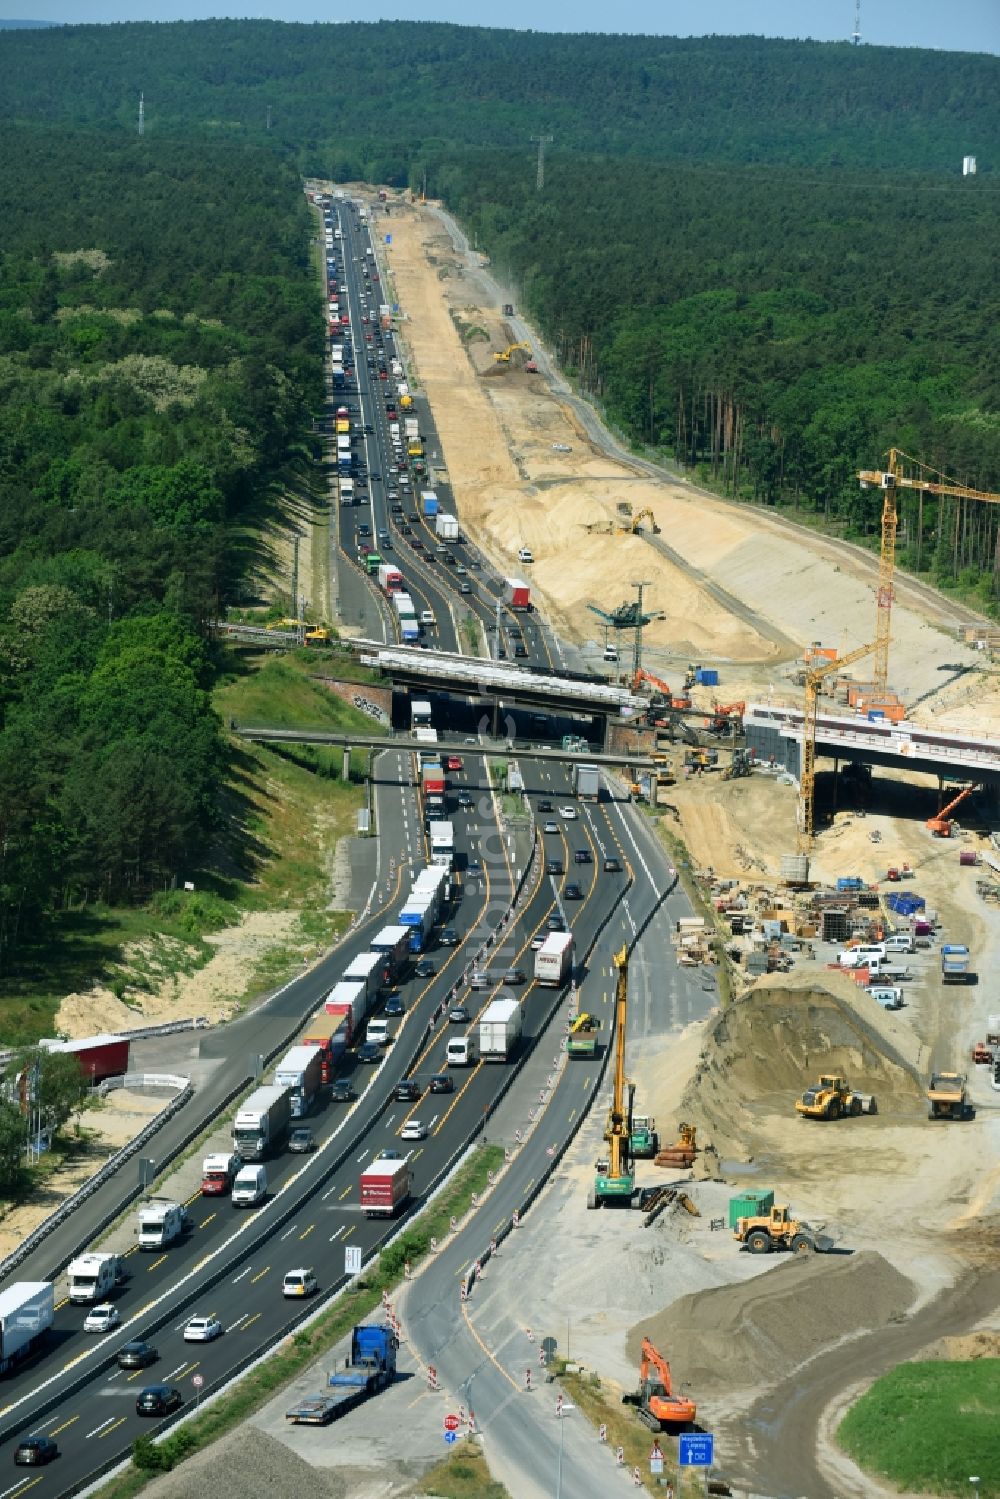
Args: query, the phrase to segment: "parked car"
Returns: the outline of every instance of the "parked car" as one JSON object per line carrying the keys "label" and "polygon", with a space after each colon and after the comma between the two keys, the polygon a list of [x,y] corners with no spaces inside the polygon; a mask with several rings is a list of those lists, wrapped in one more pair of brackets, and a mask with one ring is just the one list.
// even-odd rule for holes
{"label": "parked car", "polygon": [[151,1415],[155,1416],[167,1414],[181,1406],[183,1398],[179,1389],[163,1384],[154,1384],[141,1390],[136,1400],[136,1413],[141,1416]]}
{"label": "parked car", "polygon": [[[22,1439],[15,1450],[14,1461],[17,1466],[42,1466],[60,1456],[58,1446],[50,1437],[42,1435],[33,1435]],[[20,1480],[21,1484],[28,1484],[28,1480]],[[40,1480],[32,1480],[30,1486]]]}
{"label": "parked car", "polygon": [[157,1361],[158,1357],[158,1352],[155,1346],[141,1339],[135,1339],[123,1345],[118,1351],[117,1360],[119,1367],[123,1369],[140,1369],[148,1366]]}
{"label": "parked car", "polygon": [[311,1129],[304,1127],[295,1127],[289,1135],[288,1148],[291,1153],[310,1153],[315,1147],[315,1139]]}

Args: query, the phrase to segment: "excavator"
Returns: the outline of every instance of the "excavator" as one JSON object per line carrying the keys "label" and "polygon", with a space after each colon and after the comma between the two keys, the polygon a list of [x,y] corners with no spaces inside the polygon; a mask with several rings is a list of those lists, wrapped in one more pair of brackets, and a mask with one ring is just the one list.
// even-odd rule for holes
{"label": "excavator", "polygon": [[690,709],[692,700],[688,697],[676,697],[667,683],[641,667],[639,667],[632,678],[631,689],[633,693],[638,692],[644,682],[663,698],[668,706],[675,709]]}
{"label": "excavator", "polygon": [[494,361],[498,363],[510,363],[512,354],[518,350],[522,350],[526,351],[530,359],[531,348],[529,343],[523,341],[510,344],[505,350],[494,353]]}
{"label": "excavator", "polygon": [[660,1431],[666,1426],[675,1427],[694,1423],[697,1410],[695,1402],[685,1397],[674,1394],[669,1364],[648,1338],[644,1337],[641,1348],[640,1385],[638,1391],[622,1396],[622,1403],[636,1406],[641,1420],[654,1431]]}
{"label": "excavator", "polygon": [[619,1204],[630,1208],[635,1191],[635,1177],[631,1159],[631,1139],[633,1131],[633,1108],[635,1084],[626,1080],[624,1072],[628,965],[627,947],[623,946],[612,958],[617,971],[615,1002],[614,1063],[612,1103],[608,1115],[604,1136],[610,1147],[609,1156],[598,1159],[594,1184],[588,1193],[587,1206],[592,1209],[608,1204]]}
{"label": "excavator", "polygon": [[706,723],[706,728],[712,733],[722,736],[740,732],[746,709],[745,701],[728,704],[714,703],[711,715]]}
{"label": "excavator", "polygon": [[935,837],[950,838],[953,824],[949,815],[971,794],[981,788],[976,782],[962,788],[960,792],[934,817],[926,820],[926,827]]}
{"label": "excavator", "polygon": [[589,1013],[581,1012],[571,1024],[567,1040],[567,1054],[571,1057],[583,1057],[592,1058],[596,1055],[599,1021]]}
{"label": "excavator", "polygon": [[659,534],[661,529],[657,523],[651,509],[645,507],[626,524],[619,524],[619,531],[634,535],[641,531],[645,522],[649,522],[649,528],[652,534]]}

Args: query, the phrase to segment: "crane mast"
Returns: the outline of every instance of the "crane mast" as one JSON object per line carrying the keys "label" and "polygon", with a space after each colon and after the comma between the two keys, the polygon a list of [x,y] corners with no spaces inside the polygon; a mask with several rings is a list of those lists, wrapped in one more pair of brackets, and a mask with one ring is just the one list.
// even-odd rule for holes
{"label": "crane mast", "polygon": [[634,1176],[631,1155],[632,1116],[635,1085],[625,1078],[625,1047],[628,987],[628,948],[624,946],[612,956],[617,973],[615,1003],[613,1092],[604,1137],[609,1146],[609,1158],[598,1161],[594,1186],[588,1197],[588,1207],[597,1207],[608,1201],[630,1206],[634,1188]]}

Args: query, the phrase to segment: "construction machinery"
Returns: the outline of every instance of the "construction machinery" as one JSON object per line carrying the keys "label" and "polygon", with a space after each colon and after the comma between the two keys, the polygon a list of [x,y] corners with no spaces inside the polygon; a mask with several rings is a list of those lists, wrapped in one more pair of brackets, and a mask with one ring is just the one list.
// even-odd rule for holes
{"label": "construction machinery", "polygon": [[495,352],[493,357],[495,362],[500,363],[510,363],[512,354],[519,350],[525,350],[530,358],[531,350],[530,344],[524,341],[509,344],[503,351]]}
{"label": "construction machinery", "polygon": [[706,722],[706,727],[710,733],[722,736],[727,735],[735,735],[741,732],[747,704],[743,701],[729,704],[714,703],[711,715]]}
{"label": "construction machinery", "polygon": [[655,1156],[655,1165],[680,1169],[690,1169],[698,1150],[696,1143],[696,1127],[683,1122],[678,1126],[678,1139],[673,1145],[657,1152]]}
{"label": "construction machinery", "polygon": [[652,534],[659,534],[661,529],[657,523],[651,509],[645,507],[626,524],[619,527],[622,532],[634,535],[642,531],[647,521]]}
{"label": "construction machinery", "polygon": [[626,534],[635,535],[641,532],[647,523],[652,534],[659,534],[661,529],[656,521],[651,509],[645,508],[633,518],[626,518],[617,520],[604,519],[582,524],[588,533],[609,534]]}
{"label": "construction machinery", "polygon": [[938,1072],[931,1075],[927,1091],[930,1119],[966,1119],[969,1109],[966,1075],[953,1072]]}
{"label": "construction machinery", "polygon": [[[884,470],[870,471],[864,470],[859,473],[861,489],[880,488],[883,493],[879,579],[877,593],[877,615],[874,670],[873,676],[876,695],[885,692],[887,683],[896,540],[898,521],[897,490],[912,489],[939,496],[977,500],[989,503],[1000,503],[1000,494],[981,491],[958,484],[897,448],[891,448],[888,453],[888,467]],[[904,461],[936,476],[934,480],[904,474],[903,465]]]}
{"label": "construction machinery", "polygon": [[649,1339],[644,1337],[641,1346],[640,1387],[635,1393],[622,1395],[622,1404],[636,1406],[640,1420],[654,1431],[660,1431],[666,1426],[674,1427],[691,1424],[695,1420],[697,1407],[693,1400],[673,1393],[670,1366]]}
{"label": "construction machinery", "polygon": [[800,784],[799,827],[799,853],[811,852],[814,835],[815,769],[818,700],[823,680],[829,675],[862,659],[878,649],[878,642],[872,642],[859,647],[840,658],[806,670]]}
{"label": "construction machinery", "polygon": [[[654,707],[665,705],[673,709],[682,710],[691,709],[691,701],[689,697],[679,697],[674,695],[669,685],[664,681],[640,666],[634,672],[631,683],[631,689],[634,693],[639,691],[643,683],[648,684],[654,691]],[[657,705],[657,698],[663,699],[663,703]]]}
{"label": "construction machinery", "polygon": [[825,1236],[817,1233],[804,1221],[790,1218],[788,1205],[774,1205],[767,1214],[739,1218],[734,1229],[734,1238],[753,1253],[767,1253],[778,1250],[789,1250],[799,1253],[824,1252],[832,1248],[832,1241]]}
{"label": "construction machinery", "polygon": [[731,764],[723,771],[722,780],[728,780],[742,778],[750,775],[753,768],[753,760],[750,750],[737,748],[733,750]]}
{"label": "construction machinery", "polygon": [[877,1102],[873,1095],[863,1095],[852,1089],[846,1079],[838,1075],[821,1075],[819,1081],[808,1088],[795,1103],[795,1109],[804,1118],[831,1120],[843,1117],[858,1117],[864,1113],[877,1114]]}
{"label": "construction machinery", "polygon": [[962,788],[954,798],[933,817],[926,820],[926,827],[936,837],[947,838],[951,836],[953,823],[950,814],[971,794],[981,788],[978,784],[969,784]]}
{"label": "construction machinery", "polygon": [[604,621],[606,625],[617,632],[629,630],[633,633],[633,659],[632,666],[633,676],[642,666],[642,632],[649,623],[664,617],[662,611],[643,611],[643,593],[648,584],[644,582],[636,582],[632,585],[637,591],[637,600],[625,602],[609,613],[593,604],[588,605],[589,609]]}
{"label": "construction machinery", "polygon": [[617,1204],[630,1208],[636,1185],[631,1158],[631,1142],[635,1085],[625,1079],[625,1046],[628,982],[628,948],[624,946],[612,956],[617,973],[615,1001],[614,1063],[612,1100],[603,1137],[609,1146],[609,1155],[598,1160],[594,1183],[588,1195],[587,1205],[589,1209]]}
{"label": "construction machinery", "polygon": [[571,1057],[582,1057],[593,1058],[596,1054],[599,1025],[597,1018],[587,1012],[581,1012],[570,1025],[567,1041],[567,1054]]}
{"label": "construction machinery", "polygon": [[633,1115],[630,1142],[630,1152],[633,1159],[650,1159],[656,1156],[659,1146],[659,1138],[655,1128],[655,1119],[645,1115]]}

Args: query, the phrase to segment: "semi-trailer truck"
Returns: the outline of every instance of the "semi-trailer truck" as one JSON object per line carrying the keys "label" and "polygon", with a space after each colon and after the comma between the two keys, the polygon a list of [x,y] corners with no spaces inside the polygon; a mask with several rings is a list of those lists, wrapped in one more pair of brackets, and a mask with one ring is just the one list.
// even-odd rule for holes
{"label": "semi-trailer truck", "polygon": [[345,981],[364,983],[369,1007],[377,997],[380,991],[388,981],[386,966],[380,954],[369,951],[358,955],[350,963],[343,976]]}
{"label": "semi-trailer truck", "polygon": [[425,517],[433,517],[437,515],[439,507],[439,503],[436,492],[427,490],[429,491],[421,491],[420,499],[421,503],[421,511]]}
{"label": "semi-trailer truck", "polygon": [[431,858],[432,864],[441,866],[449,870],[452,868],[454,856],[454,826],[451,821],[442,820],[431,823]]}
{"label": "semi-trailer truck", "polygon": [[6,1373],[32,1354],[54,1322],[54,1288],[51,1282],[17,1282],[0,1292],[0,1373]]}
{"label": "semi-trailer truck", "polygon": [[326,1393],[307,1396],[286,1412],[286,1419],[294,1424],[324,1426],[353,1409],[371,1396],[391,1384],[396,1372],[398,1337],[388,1325],[357,1325],[352,1332],[351,1351],[343,1369],[331,1372],[328,1377],[328,1387]]}
{"label": "semi-trailer truck", "polygon": [[966,983],[970,975],[970,954],[967,946],[955,944],[944,944],[941,949],[941,963],[942,983]]}
{"label": "semi-trailer truck", "polygon": [[378,568],[377,575],[379,586],[388,594],[395,594],[402,591],[404,585],[402,572],[395,566],[387,563],[382,563]]}
{"label": "semi-trailer truck", "polygon": [[70,1261],[67,1272],[70,1302],[74,1304],[96,1303],[105,1300],[124,1284],[126,1277],[124,1260],[120,1255],[113,1253],[86,1253]]}
{"label": "semi-trailer truck", "polygon": [[504,601],[510,609],[516,611],[527,612],[531,610],[530,585],[521,578],[506,578],[504,582]]}
{"label": "semi-trailer truck", "polygon": [[573,952],[573,935],[569,932],[558,932],[549,934],[535,955],[534,977],[536,982],[543,986],[552,987],[559,987],[568,980],[572,968]]}
{"label": "semi-trailer truck", "polygon": [[492,1000],[480,1019],[479,1038],[480,1055],[483,1061],[507,1061],[513,1055],[522,1032],[522,1011],[519,1003],[516,999],[503,997]]}
{"label": "semi-trailer truck", "polygon": [[397,924],[383,928],[371,941],[371,950],[382,954],[388,974],[388,982],[394,982],[406,968],[408,962],[410,933],[408,928]]}
{"label": "semi-trailer truck", "polygon": [[347,1044],[352,1044],[361,1028],[371,1002],[365,983],[354,978],[345,979],[339,981],[325,998],[324,1007],[328,1014],[345,1024]]}
{"label": "semi-trailer truck", "polygon": [[304,1045],[296,1045],[287,1052],[275,1071],[275,1083],[288,1089],[290,1094],[292,1119],[304,1118],[310,1113],[316,1101],[321,1081],[321,1060],[315,1048]]}
{"label": "semi-trailer truck", "polygon": [[276,1084],[262,1087],[256,1090],[237,1112],[233,1128],[233,1145],[245,1162],[258,1161],[278,1152],[287,1137],[291,1118],[291,1101],[288,1089]]}
{"label": "semi-trailer truck", "polygon": [[600,796],[600,772],[597,766],[590,764],[576,764],[574,768],[574,790],[577,798],[581,800],[597,802]]}
{"label": "semi-trailer truck", "polygon": [[361,1173],[359,1186],[361,1207],[367,1217],[394,1217],[410,1196],[412,1188],[412,1169],[408,1157],[401,1160],[378,1157]]}
{"label": "semi-trailer truck", "polygon": [[321,1083],[326,1084],[331,1082],[349,1044],[349,1033],[348,1022],[344,1016],[330,1013],[323,1009],[313,1016],[308,1025],[302,1044],[313,1046],[319,1052],[321,1063]]}
{"label": "semi-trailer truck", "polygon": [[439,540],[446,542],[451,541],[458,541],[460,536],[459,524],[457,518],[449,514],[438,511],[435,522],[435,533]]}

